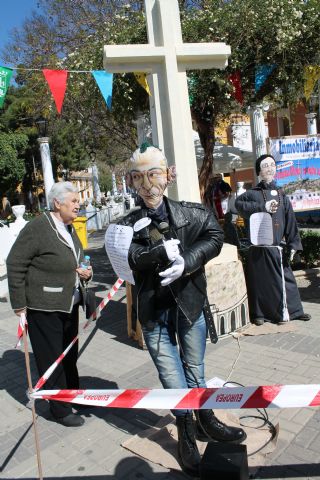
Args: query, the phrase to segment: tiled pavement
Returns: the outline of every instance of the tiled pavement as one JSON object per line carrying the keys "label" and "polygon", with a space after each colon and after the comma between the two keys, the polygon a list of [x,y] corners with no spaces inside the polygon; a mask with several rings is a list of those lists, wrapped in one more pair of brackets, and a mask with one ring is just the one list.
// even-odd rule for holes
{"label": "tiled pavement", "polygon": [[[94,408],[85,411],[86,424],[78,429],[66,428],[51,421],[46,402],[40,400],[36,406],[44,478],[51,480],[61,478],[70,479],[83,478],[89,480],[119,479],[176,480],[186,478],[181,474],[145,461],[121,447],[121,443],[135,434],[155,424],[166,411],[127,410]],[[280,383],[287,384],[304,384],[319,383],[320,351],[320,298],[319,294],[320,278],[315,275],[307,279],[299,277],[298,281],[306,312],[311,313],[313,318],[311,322],[294,322],[299,326],[296,332],[250,337],[241,337],[239,342],[231,337],[221,339],[217,345],[208,344],[206,356],[206,376],[227,378],[232,371],[231,380],[247,385]],[[121,288],[109,304],[95,327],[89,335],[81,336],[79,366],[82,387],[92,388],[155,387],[161,386],[147,352],[139,349],[136,343],[126,336],[126,318],[125,289]],[[30,410],[26,406],[27,400],[25,392],[27,388],[23,351],[12,348],[16,339],[17,319],[12,313],[8,303],[0,303],[0,348],[1,352],[0,369],[0,478],[10,480],[19,478],[28,479],[38,478]],[[274,479],[315,479],[320,477],[320,412],[318,408],[268,410],[269,418],[273,423],[280,422],[280,432],[277,447],[253,478]],[[115,282],[115,277],[107,261],[103,245],[103,232],[98,232],[90,238],[89,246],[94,270],[94,289],[100,297]],[[32,375],[34,383],[37,379],[33,356],[31,352]]]}

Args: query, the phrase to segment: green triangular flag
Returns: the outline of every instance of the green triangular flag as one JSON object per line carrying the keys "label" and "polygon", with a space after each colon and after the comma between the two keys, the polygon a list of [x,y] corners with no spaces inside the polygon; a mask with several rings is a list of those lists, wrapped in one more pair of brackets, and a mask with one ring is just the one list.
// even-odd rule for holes
{"label": "green triangular flag", "polygon": [[0,107],[2,107],[4,102],[8,87],[9,87],[10,81],[13,71],[12,69],[0,66]]}

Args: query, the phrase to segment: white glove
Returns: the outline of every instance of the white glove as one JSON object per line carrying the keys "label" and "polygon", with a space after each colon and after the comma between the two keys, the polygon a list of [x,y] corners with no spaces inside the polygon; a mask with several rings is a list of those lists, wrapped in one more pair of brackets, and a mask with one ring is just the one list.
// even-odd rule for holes
{"label": "white glove", "polygon": [[178,245],[180,244],[180,240],[176,239],[170,239],[172,240],[163,241],[163,242],[169,261],[175,261],[175,260],[179,255],[180,254]]}
{"label": "white glove", "polygon": [[290,258],[289,259],[291,263],[293,259],[296,252],[293,248],[290,252]]}
{"label": "white glove", "polygon": [[266,211],[269,213],[275,213],[277,211],[278,207],[278,202],[275,200],[269,200],[271,201],[267,201],[265,204]]}
{"label": "white glove", "polygon": [[183,258],[179,255],[174,262],[171,267],[162,272],[159,273],[159,277],[160,276],[165,278],[161,281],[161,286],[166,286],[178,279],[183,274],[184,268],[185,263]]}

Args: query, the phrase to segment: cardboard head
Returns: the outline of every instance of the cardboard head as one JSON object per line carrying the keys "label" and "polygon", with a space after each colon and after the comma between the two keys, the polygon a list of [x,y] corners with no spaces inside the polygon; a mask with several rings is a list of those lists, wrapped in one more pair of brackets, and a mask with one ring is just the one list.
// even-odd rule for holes
{"label": "cardboard head", "polygon": [[256,161],[256,172],[262,181],[265,181],[266,183],[270,183],[274,180],[276,172],[276,165],[274,157],[272,155],[264,154],[259,157]]}
{"label": "cardboard head", "polygon": [[140,197],[141,197],[148,208],[156,208],[162,201],[164,192],[169,182],[172,182],[175,177],[175,169],[172,167],[168,168],[166,158],[161,150],[157,147],[146,144],[142,144],[142,146],[134,151],[130,159],[132,163],[130,170],[127,175],[127,184],[135,189]]}

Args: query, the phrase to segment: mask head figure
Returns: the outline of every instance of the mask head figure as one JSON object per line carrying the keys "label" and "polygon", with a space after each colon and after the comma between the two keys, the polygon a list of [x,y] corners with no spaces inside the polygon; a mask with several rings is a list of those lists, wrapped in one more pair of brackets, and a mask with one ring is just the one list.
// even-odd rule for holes
{"label": "mask head figure", "polygon": [[276,165],[274,157],[270,155],[266,154],[264,154],[259,157],[256,161],[256,172],[259,177],[260,177],[261,181],[263,181],[269,184],[270,183],[274,180],[276,173]]}
{"label": "mask head figure", "polygon": [[168,184],[173,178],[173,167],[168,168],[166,159],[162,151],[158,148],[145,143],[141,145],[138,149],[134,151],[130,159],[132,163],[131,169],[127,176],[127,184],[135,189],[137,193],[143,200],[145,204],[148,208],[157,208],[162,202],[164,192]]}

